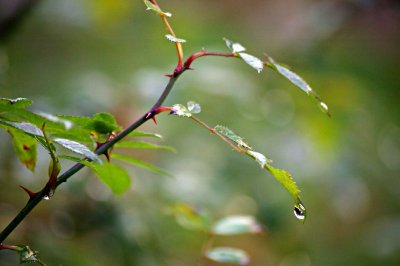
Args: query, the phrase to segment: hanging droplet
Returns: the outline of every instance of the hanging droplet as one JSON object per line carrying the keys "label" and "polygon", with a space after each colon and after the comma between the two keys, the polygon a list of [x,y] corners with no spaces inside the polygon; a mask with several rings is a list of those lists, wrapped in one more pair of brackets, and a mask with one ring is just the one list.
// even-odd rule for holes
{"label": "hanging droplet", "polygon": [[46,195],[42,198],[45,200],[49,200],[51,198],[47,195]]}
{"label": "hanging droplet", "polygon": [[299,199],[298,202],[294,207],[294,214],[297,219],[304,222],[306,218],[306,210],[304,206]]}
{"label": "hanging droplet", "polygon": [[319,104],[320,107],[322,111],[328,115],[329,116],[330,116],[329,109],[326,103],[325,103],[321,101]]}

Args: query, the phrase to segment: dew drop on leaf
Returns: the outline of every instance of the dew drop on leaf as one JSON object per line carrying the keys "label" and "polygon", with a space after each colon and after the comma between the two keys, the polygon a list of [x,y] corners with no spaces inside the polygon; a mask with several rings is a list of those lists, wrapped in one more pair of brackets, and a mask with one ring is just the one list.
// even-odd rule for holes
{"label": "dew drop on leaf", "polygon": [[294,207],[294,214],[297,219],[304,222],[306,218],[306,210],[303,204],[299,201]]}
{"label": "dew drop on leaf", "polygon": [[47,195],[46,195],[42,198],[45,200],[49,200],[51,198]]}

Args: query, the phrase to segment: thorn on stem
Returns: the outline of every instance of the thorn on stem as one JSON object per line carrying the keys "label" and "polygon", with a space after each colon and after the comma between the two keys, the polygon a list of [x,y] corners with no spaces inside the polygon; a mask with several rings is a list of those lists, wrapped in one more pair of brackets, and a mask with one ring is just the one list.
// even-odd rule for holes
{"label": "thorn on stem", "polygon": [[20,184],[20,188],[22,188],[28,195],[30,199],[34,198],[37,194],[38,193],[33,192],[30,190],[21,185]]}

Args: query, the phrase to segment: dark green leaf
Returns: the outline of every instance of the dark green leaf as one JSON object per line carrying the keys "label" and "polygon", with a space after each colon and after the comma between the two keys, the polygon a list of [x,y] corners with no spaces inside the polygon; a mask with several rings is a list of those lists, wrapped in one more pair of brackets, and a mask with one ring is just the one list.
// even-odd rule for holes
{"label": "dark green leaf", "polygon": [[212,249],[207,252],[206,257],[211,260],[221,263],[239,265],[248,265],[250,261],[249,256],[242,250],[234,248],[228,247],[217,247]]}
{"label": "dark green leaf", "polygon": [[138,141],[120,141],[122,142],[118,142],[115,146],[117,147],[124,148],[134,148],[147,149],[164,150],[174,152],[176,152],[177,151],[173,148],[169,146],[164,146],[146,142]]}
{"label": "dark green leaf", "polygon": [[232,216],[226,217],[216,222],[213,227],[212,231],[214,234],[223,235],[245,234],[248,233],[258,233],[262,232],[262,228],[253,216],[234,215],[236,216]]}
{"label": "dark green leaf", "polygon": [[101,163],[101,161],[98,156],[87,147],[86,146],[82,144],[71,140],[59,138],[54,138],[53,141],[61,145],[65,148],[75,153],[80,154],[85,156],[91,160]]}
{"label": "dark green leaf", "polygon": [[112,153],[112,158],[116,159],[129,163],[133,164],[137,166],[148,170],[160,175],[167,176],[171,177],[171,174],[153,165],[138,159],[125,155]]}
{"label": "dark green leaf", "polygon": [[98,113],[92,116],[92,123],[91,125],[93,129],[97,132],[101,134],[108,134],[115,131],[120,130],[121,128],[117,123],[115,119],[111,114],[107,113]]}

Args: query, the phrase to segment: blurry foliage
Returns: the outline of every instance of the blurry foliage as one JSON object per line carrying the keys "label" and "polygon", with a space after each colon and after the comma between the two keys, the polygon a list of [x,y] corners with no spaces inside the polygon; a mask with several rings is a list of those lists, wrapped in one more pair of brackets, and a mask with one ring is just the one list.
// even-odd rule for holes
{"label": "blurry foliage", "polygon": [[[210,216],[216,218],[238,214],[254,215],[267,227],[265,235],[256,236],[223,237],[215,240],[215,247],[234,246],[245,250],[251,258],[251,265],[397,265],[400,260],[400,208],[399,204],[400,144],[400,96],[399,5],[394,1],[253,1],[251,5],[243,1],[169,1],[167,11],[172,12],[171,22],[178,33],[193,46],[194,52],[202,48],[222,50],[221,37],[253,41],[247,48],[260,54],[265,51],[296,67],[296,71],[317,89],[330,107],[333,119],[328,119],[286,82],[273,75],[256,76],[246,65],[217,58],[206,58],[194,64],[195,71],[186,74],[178,83],[175,91],[168,100],[169,104],[194,100],[202,103],[203,113],[211,124],[225,123],[232,128],[246,128],[246,138],[261,150],[266,150],[280,166],[295,173],[311,214],[305,224],[298,224],[286,212],[285,191],[262,177],[263,172],[238,154],[228,152],[223,144],[213,143],[206,131],[198,130],[197,126],[172,117],[160,117],[157,127],[148,123],[143,130],[161,133],[165,142],[177,149],[178,154],[136,150],[127,152],[146,162],[153,161],[175,177],[171,178],[150,174],[137,168],[129,168],[134,190],[115,198],[86,170],[68,182],[57,193],[57,198],[38,207],[8,240],[17,243],[29,243],[49,265],[161,265],[197,265],[205,233],[183,229],[163,210],[176,202],[188,202],[208,210]],[[10,98],[31,97],[43,112],[73,115],[90,115],[105,111],[115,114],[120,125],[125,125],[143,112],[160,92],[166,80],[162,75],[170,72],[176,57],[173,48],[164,37],[164,30],[159,21],[148,17],[141,1],[67,1],[61,4],[56,1],[43,0],[0,48],[0,96]],[[0,131],[0,228],[4,227],[24,203],[27,196],[17,190],[18,185],[33,187],[46,182],[47,162],[45,152],[40,146],[35,175],[23,169],[12,151],[12,141],[6,133]],[[0,265],[16,265],[19,259],[9,252],[0,252]]]}

